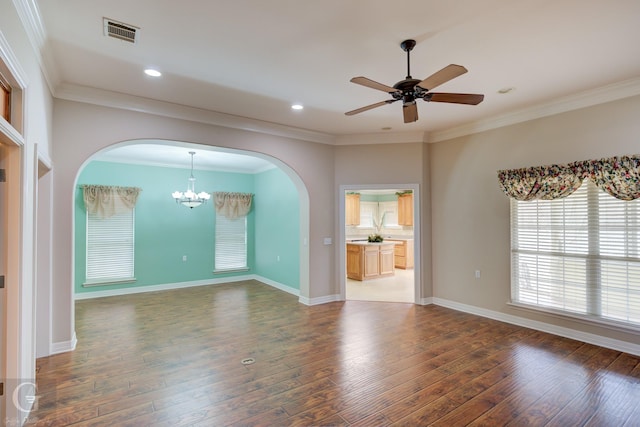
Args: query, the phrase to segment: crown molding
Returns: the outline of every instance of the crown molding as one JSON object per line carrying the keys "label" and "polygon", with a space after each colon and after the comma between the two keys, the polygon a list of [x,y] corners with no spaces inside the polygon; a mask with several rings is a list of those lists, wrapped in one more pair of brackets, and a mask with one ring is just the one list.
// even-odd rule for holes
{"label": "crown molding", "polygon": [[640,78],[634,78],[576,94],[560,98],[554,101],[519,110],[506,114],[452,128],[447,130],[429,133],[428,142],[438,142],[502,127],[527,121],[601,104],[633,96],[640,95]]}
{"label": "crown molding", "polygon": [[139,112],[219,126],[248,131],[332,145],[336,136],[324,133],[296,128],[263,121],[172,103],[89,87],[65,83],[59,86],[54,94],[55,98]]}
{"label": "crown molding", "polygon": [[335,137],[334,145],[360,145],[379,144],[402,143],[407,143],[426,142],[426,133],[423,131],[412,131],[408,132],[394,132],[374,133],[360,134],[340,135]]}
{"label": "crown molding", "polygon": [[54,59],[50,49],[46,49],[47,43],[47,39],[46,30],[40,16],[40,13],[35,0],[12,0],[36,57],[43,75],[51,93],[55,93],[55,89],[60,81]]}

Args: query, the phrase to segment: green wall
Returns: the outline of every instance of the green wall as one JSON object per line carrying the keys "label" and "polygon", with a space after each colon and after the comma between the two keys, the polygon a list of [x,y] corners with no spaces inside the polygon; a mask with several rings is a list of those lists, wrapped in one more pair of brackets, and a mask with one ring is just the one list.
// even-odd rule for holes
{"label": "green wall", "polygon": [[[197,208],[189,209],[175,203],[170,194],[174,190],[186,190],[190,169],[180,169],[94,161],[88,164],[82,171],[78,179],[78,187],[83,184],[133,186],[143,188],[135,208],[135,283],[87,287],[81,286],[85,279],[86,235],[86,214],[81,189],[76,187],[75,221],[75,291],[79,293],[145,286],[198,281],[250,274],[256,274],[297,289],[298,276],[295,281],[289,280],[289,273],[282,275],[266,266],[262,273],[257,264],[257,224],[264,228],[285,230],[287,238],[299,242],[299,227],[284,226],[280,215],[273,216],[269,205],[262,207],[257,201],[272,197],[273,191],[267,182],[279,185],[282,207],[295,212],[295,221],[291,218],[285,218],[290,223],[299,223],[298,213],[297,192],[288,177],[278,168],[257,175],[249,174],[195,170],[196,191],[221,191],[255,193],[254,204],[248,217],[248,272],[213,274],[215,215],[211,201]],[[267,241],[260,244],[260,251],[266,254],[280,249],[277,241]],[[286,259],[295,258],[295,269],[299,268],[298,251],[296,247],[295,257],[286,252]],[[188,261],[181,260],[185,254]],[[286,203],[296,203],[287,207]]]}
{"label": "green wall", "polygon": [[290,179],[280,169],[273,169],[256,175],[255,186],[256,197],[255,202],[256,212],[260,213],[255,219],[256,233],[256,268],[260,275],[299,290],[299,277],[300,271],[299,264],[299,225],[299,200],[296,188]]}

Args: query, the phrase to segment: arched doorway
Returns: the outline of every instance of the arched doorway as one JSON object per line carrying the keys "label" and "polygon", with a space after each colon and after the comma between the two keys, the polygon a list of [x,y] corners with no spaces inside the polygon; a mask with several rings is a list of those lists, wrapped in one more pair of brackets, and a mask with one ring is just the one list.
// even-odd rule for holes
{"label": "arched doorway", "polygon": [[[157,140],[135,140],[115,144],[95,154],[84,163],[77,175],[74,191],[78,191],[78,180],[82,173],[92,162],[115,163],[127,163],[130,171],[132,167],[166,168],[168,174],[179,173],[181,178],[172,180],[173,184],[164,189],[162,194],[156,193],[152,197],[162,197],[167,209],[178,215],[193,219],[195,213],[176,206],[170,196],[170,192],[186,186],[187,177],[183,171],[189,168],[188,152],[192,150],[196,152],[195,159],[197,184],[200,190],[212,191],[212,187],[206,188],[202,187],[206,179],[206,163],[219,162],[221,158],[226,159],[233,164],[226,167],[228,173],[237,175],[246,180],[246,174],[264,173],[268,175],[270,170],[274,170],[289,181],[289,186],[295,193],[296,198],[297,224],[295,233],[289,228],[289,234],[293,234],[296,242],[286,247],[279,247],[275,244],[278,239],[261,239],[261,233],[254,230],[254,237],[260,241],[254,246],[256,252],[254,267],[250,274],[273,286],[298,295],[301,302],[305,302],[309,293],[309,253],[307,244],[309,232],[309,204],[307,191],[298,175],[284,163],[272,157],[259,153],[177,141]],[[218,173],[214,191],[234,191],[239,187],[229,181],[234,177],[224,176]],[[82,278],[78,276],[78,251],[83,249],[77,235],[74,235],[75,247],[74,260],[74,285],[76,291]],[[183,280],[173,278],[163,284],[170,287],[178,281],[181,285],[189,281],[193,285],[206,284],[195,279]],[[285,270],[298,272],[294,281],[291,277],[280,280],[286,274],[280,274]],[[193,259],[185,254],[180,256],[185,266]],[[79,220],[78,216],[83,214],[76,209],[74,213],[74,225]],[[263,187],[264,181],[268,178],[265,174],[258,180]],[[297,246],[295,256],[291,255],[290,247]],[[268,198],[268,194],[258,195],[257,200]],[[170,230],[171,226],[164,223],[164,230]],[[290,267],[278,269],[280,263]],[[292,258],[295,258],[295,266],[291,269]],[[217,163],[217,169],[226,169]],[[113,287],[110,289],[123,289],[127,287]],[[158,289],[150,286],[149,290]],[[74,234],[78,229],[74,226]]]}

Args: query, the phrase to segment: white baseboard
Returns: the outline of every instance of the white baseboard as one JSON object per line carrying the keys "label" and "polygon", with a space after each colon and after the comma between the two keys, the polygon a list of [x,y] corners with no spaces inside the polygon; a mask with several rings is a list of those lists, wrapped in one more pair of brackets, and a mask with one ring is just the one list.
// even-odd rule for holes
{"label": "white baseboard", "polygon": [[499,312],[456,302],[440,298],[433,298],[433,304],[452,309],[524,327],[588,343],[638,356],[640,356],[640,345],[624,341],[563,327]]}
{"label": "white baseboard", "polygon": [[49,355],[52,355],[71,351],[75,350],[77,343],[77,337],[74,331],[71,341],[65,341],[61,342],[51,343],[50,348]]}
{"label": "white baseboard", "polygon": [[104,297],[124,295],[177,289],[218,284],[257,279],[255,275],[244,275],[238,276],[194,281],[170,283],[164,284],[143,286],[117,289],[91,292],[75,293],[74,298],[76,300],[90,299]]}
{"label": "white baseboard", "polygon": [[423,305],[427,305],[434,304],[434,298],[432,297],[425,297],[427,298],[422,298],[418,303],[418,304]]}
{"label": "white baseboard", "polygon": [[299,302],[308,306],[318,305],[338,301],[342,301],[339,294],[335,294],[333,295],[329,295],[321,297],[312,298],[302,297],[299,298]]}
{"label": "white baseboard", "polygon": [[250,280],[255,280],[280,290],[299,297],[299,290],[283,284],[261,276],[253,274],[213,279],[171,283],[108,290],[89,292],[75,293],[74,300],[80,300],[114,296],[178,289],[193,287],[212,285]]}
{"label": "white baseboard", "polygon": [[299,290],[283,284],[261,276],[257,275],[251,275],[251,278],[265,284],[280,290],[296,296],[299,296],[300,293]]}

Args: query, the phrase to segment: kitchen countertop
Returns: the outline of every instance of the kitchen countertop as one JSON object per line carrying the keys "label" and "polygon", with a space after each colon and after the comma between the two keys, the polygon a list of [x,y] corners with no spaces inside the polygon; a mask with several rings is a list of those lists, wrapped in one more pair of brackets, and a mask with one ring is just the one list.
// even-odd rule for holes
{"label": "kitchen countertop", "polygon": [[376,245],[393,244],[393,242],[389,242],[385,241],[381,242],[377,242],[359,241],[351,242],[347,241],[346,243],[349,245]]}

